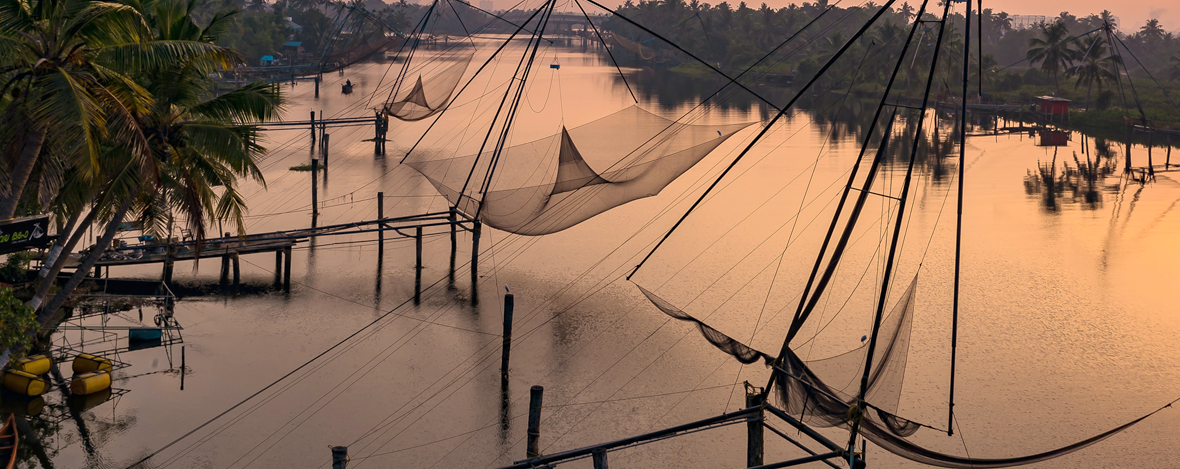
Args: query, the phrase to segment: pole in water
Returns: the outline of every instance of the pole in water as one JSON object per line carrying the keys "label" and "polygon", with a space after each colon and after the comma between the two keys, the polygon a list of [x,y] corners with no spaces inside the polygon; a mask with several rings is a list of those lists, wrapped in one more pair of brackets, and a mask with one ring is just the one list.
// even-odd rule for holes
{"label": "pole in water", "polygon": [[415,232],[416,255],[415,278],[414,305],[420,304],[421,295],[422,273],[422,245],[423,239],[422,226],[417,226]]}
{"label": "pole in water", "polygon": [[233,278],[232,283],[234,291],[237,294],[240,290],[240,255],[238,252],[234,252],[231,257]]}
{"label": "pole in water", "polygon": [[473,222],[472,237],[472,257],[470,271],[471,269],[471,305],[474,306],[478,305],[478,286],[479,280],[478,269],[479,247],[479,243],[482,226],[481,222],[477,220]]}
{"label": "pole in water", "polygon": [[332,469],[346,469],[349,460],[348,455],[348,448],[345,446],[331,446],[332,460]]}
{"label": "pole in water", "polygon": [[283,255],[282,250],[276,250],[275,264],[274,275],[275,273],[274,282],[274,287],[280,287],[282,280],[282,269]]}
{"label": "pole in water", "polygon": [[181,383],[180,388],[183,392],[184,388],[184,380],[186,373],[185,347],[182,344],[181,357]]}
{"label": "pole in water", "polygon": [[[747,467],[756,467],[764,464],[764,430],[763,425],[764,413],[761,409],[758,413],[754,414],[747,418]],[[746,408],[761,406],[762,402],[762,389],[752,386],[747,382],[745,383],[746,395]]]}
{"label": "pole in water", "polygon": [[323,167],[325,171],[325,175],[327,172],[328,164],[329,148],[329,144],[330,134],[325,133],[323,136],[322,152],[323,162]]}
{"label": "pole in water", "polygon": [[314,97],[318,99],[319,95],[320,87],[320,76],[318,73],[314,79],[315,90],[314,91]]}
{"label": "pole in water", "polygon": [[[379,262],[383,259],[384,239],[385,222],[378,222],[378,252]],[[377,217],[379,221],[384,219],[383,206],[383,192],[377,192]],[[381,275],[380,270],[377,275]]]}
{"label": "pole in water", "polygon": [[284,262],[283,277],[283,288],[285,292],[290,292],[290,285],[292,261],[292,248],[288,246],[283,249]]}
{"label": "pole in water", "polygon": [[450,206],[448,214],[448,220],[450,224],[450,239],[451,245],[448,275],[449,286],[453,288],[455,277],[454,279],[457,248],[456,226],[457,218],[456,207]]}
{"label": "pole in water", "polygon": [[313,220],[312,225],[314,228],[316,217],[318,214],[318,197],[317,186],[319,163],[319,158],[313,158],[311,162],[312,172],[312,202],[313,212],[312,210]]}
{"label": "pole in water", "polygon": [[510,358],[510,354],[514,306],[514,296],[511,292],[504,295],[502,350],[501,379],[506,381],[508,378]]}
{"label": "pole in water", "polygon": [[315,115],[316,115],[315,111],[310,111],[310,117],[311,137],[311,141],[314,145],[316,141],[316,122]]}
{"label": "pole in water", "polygon": [[540,435],[539,429],[541,418],[541,414],[543,395],[543,387],[539,385],[533,385],[530,390],[530,399],[528,415],[528,425],[526,458],[540,457],[539,440]]}
{"label": "pole in water", "polygon": [[592,451],[593,469],[608,469],[607,451],[603,448],[597,448]]}

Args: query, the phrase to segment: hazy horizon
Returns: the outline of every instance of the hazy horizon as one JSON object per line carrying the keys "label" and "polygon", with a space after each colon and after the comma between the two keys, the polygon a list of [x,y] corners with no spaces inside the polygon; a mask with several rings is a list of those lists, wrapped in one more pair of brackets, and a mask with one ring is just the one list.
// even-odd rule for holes
{"label": "hazy horizon", "polygon": [[[1131,1],[1114,6],[1098,0],[1043,0],[1032,6],[1025,0],[987,0],[983,2],[984,8],[1007,12],[1011,15],[1034,15],[1057,16],[1064,11],[1079,17],[1083,17],[1101,12],[1105,9],[1110,11],[1121,20],[1120,29],[1129,33],[1136,31],[1150,18],[1159,19],[1165,30],[1174,32],[1180,29],[1180,6],[1164,7],[1165,3],[1157,1]],[[766,0],[766,5],[775,8],[782,8],[792,3],[801,4],[805,2],[792,0]],[[493,0],[495,9],[504,9],[516,4],[519,0]],[[601,0],[600,3],[609,6],[617,6],[622,4],[623,0]],[[763,2],[759,0],[748,0],[747,4],[752,8],[758,8]],[[723,0],[713,0],[702,2],[716,5]],[[920,4],[920,0],[907,0],[913,6]],[[842,6],[848,6],[858,4],[846,1]],[[731,1],[731,5],[738,5],[742,0]],[[478,6],[479,0],[469,0]],[[878,5],[884,0],[877,0]],[[418,0],[426,2],[430,0]]]}

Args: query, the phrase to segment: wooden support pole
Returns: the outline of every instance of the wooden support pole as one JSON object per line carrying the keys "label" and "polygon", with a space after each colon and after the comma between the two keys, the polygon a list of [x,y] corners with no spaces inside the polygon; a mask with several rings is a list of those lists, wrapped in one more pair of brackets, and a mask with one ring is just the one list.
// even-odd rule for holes
{"label": "wooden support pole", "polygon": [[312,197],[313,215],[313,228],[315,218],[318,214],[318,194],[317,187],[319,163],[319,158],[313,158],[311,162],[312,170],[312,189],[311,193]]}
{"label": "wooden support pole", "polygon": [[540,457],[539,439],[540,435],[539,431],[543,396],[543,387],[539,385],[535,385],[530,388],[530,399],[528,415],[527,439],[526,458]]}
{"label": "wooden support pole", "polygon": [[325,171],[325,175],[327,173],[329,152],[329,144],[330,134],[325,133],[323,136],[322,157],[323,161],[323,167]]}
{"label": "wooden support pole", "polygon": [[384,135],[382,131],[382,119],[381,112],[377,111],[375,114],[374,127],[374,154],[378,155],[382,154],[382,148]]}
{"label": "wooden support pole", "polygon": [[283,260],[283,250],[276,250],[275,253],[276,255],[275,260],[274,279],[274,283],[275,287],[281,286],[282,282]]}
{"label": "wooden support pole", "polygon": [[502,352],[501,374],[502,380],[507,380],[509,371],[510,355],[512,331],[514,307],[514,295],[510,293],[504,294],[503,319]]}
{"label": "wooden support pole", "polygon": [[292,248],[289,246],[283,249],[284,262],[283,277],[283,285],[284,291],[290,291],[291,268],[292,264]]}
{"label": "wooden support pole", "polygon": [[311,141],[314,146],[316,139],[316,128],[315,111],[310,111],[310,117],[311,137]]}
{"label": "wooden support pole", "polygon": [[456,226],[457,218],[456,207],[450,206],[448,214],[448,220],[450,223],[450,258],[448,276],[449,285],[453,287],[455,279],[455,270],[457,247],[457,224]]}
{"label": "wooden support pole", "polygon": [[598,448],[592,451],[593,469],[608,469],[607,451],[603,448]]}
{"label": "wooden support pole", "polygon": [[479,243],[482,224],[479,220],[473,221],[472,236],[472,249],[470,270],[471,272],[471,305],[474,306],[478,305],[478,289],[479,279],[478,270],[479,248]]}
{"label": "wooden support pole", "polygon": [[1153,136],[1155,132],[1151,129],[1147,129],[1148,139],[1147,147],[1148,163],[1148,173],[1154,176],[1154,168],[1152,156]]}
{"label": "wooden support pole", "polygon": [[345,446],[331,446],[332,460],[332,469],[346,469],[348,462],[348,448]]}
{"label": "wooden support pole", "polygon": [[238,252],[234,252],[231,256],[232,266],[232,271],[233,275],[232,284],[235,292],[238,292],[240,289],[240,255]]}
{"label": "wooden support pole", "polygon": [[417,225],[415,232],[416,261],[415,272],[415,284],[414,303],[415,305],[420,304],[421,295],[422,259],[422,246],[423,240],[422,227]]}
{"label": "wooden support pole", "polygon": [[314,79],[314,87],[315,85],[314,93],[314,97],[318,99],[319,97],[320,85],[321,77],[318,73]]}
{"label": "wooden support pole", "polygon": [[226,289],[228,284],[230,257],[228,253],[221,255],[221,267],[219,279],[219,285],[222,290]]}
{"label": "wooden support pole", "polygon": [[[384,237],[385,223],[378,223],[378,259],[379,264],[383,258],[384,242]],[[377,192],[377,216],[378,220],[384,220],[383,199],[384,199],[383,192]],[[379,271],[377,275],[381,275]]]}
{"label": "wooden support pole", "polygon": [[165,248],[165,256],[163,272],[163,281],[165,285],[171,287],[172,283],[174,261],[172,244],[170,242]]}
{"label": "wooden support pole", "polygon": [[[763,426],[764,412],[760,409],[757,413],[752,415],[747,418],[747,435],[748,439],[747,450],[747,467],[755,467],[764,464],[764,430]],[[762,406],[761,390],[752,386],[747,382],[745,387],[746,391],[746,408]]]}

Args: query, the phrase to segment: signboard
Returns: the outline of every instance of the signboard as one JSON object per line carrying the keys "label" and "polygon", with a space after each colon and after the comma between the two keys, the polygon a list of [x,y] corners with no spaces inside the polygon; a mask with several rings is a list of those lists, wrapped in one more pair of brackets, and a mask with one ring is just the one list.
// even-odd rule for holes
{"label": "signboard", "polygon": [[48,235],[49,215],[40,215],[31,217],[19,218],[0,222],[0,254],[7,253],[48,246],[54,237]]}

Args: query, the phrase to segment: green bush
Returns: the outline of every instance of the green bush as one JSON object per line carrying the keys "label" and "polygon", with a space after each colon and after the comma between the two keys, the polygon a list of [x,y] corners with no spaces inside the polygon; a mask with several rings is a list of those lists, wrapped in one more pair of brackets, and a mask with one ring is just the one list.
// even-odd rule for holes
{"label": "green bush", "polygon": [[[27,306],[19,299],[14,296],[11,288],[5,287],[0,287],[0,350],[6,349],[11,350],[26,349],[35,335],[37,324],[33,308]],[[15,352],[11,358],[17,358]]]}

